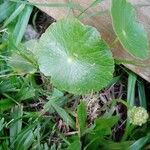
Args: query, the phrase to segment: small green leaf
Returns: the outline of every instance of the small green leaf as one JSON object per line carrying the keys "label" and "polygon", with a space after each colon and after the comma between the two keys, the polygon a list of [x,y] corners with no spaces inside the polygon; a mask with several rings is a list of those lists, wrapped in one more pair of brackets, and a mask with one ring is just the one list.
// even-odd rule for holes
{"label": "small green leaf", "polygon": [[63,120],[65,122],[71,127],[74,129],[75,127],[75,123],[73,119],[71,117],[65,110],[65,109],[62,108],[53,103],[52,102],[52,106],[59,115]]}
{"label": "small green leaf", "polygon": [[71,116],[66,112],[67,111],[59,106],[60,105],[59,100],[61,103],[62,100],[60,98],[56,97],[51,97],[53,98],[49,98],[49,100],[43,107],[43,109],[44,107],[43,112],[45,112],[49,111],[53,113],[54,111],[58,113],[58,114],[63,120],[65,122],[70,126],[73,128],[75,128],[75,123],[73,119],[72,120]]}
{"label": "small green leaf", "polygon": [[98,136],[103,135],[107,135],[112,134],[111,129],[118,121],[118,117],[117,116],[113,116],[109,118],[102,118],[96,119],[95,124],[94,132],[95,131],[100,135]]}
{"label": "small green leaf", "polygon": [[136,57],[143,59],[144,59],[148,58],[149,54],[149,46],[148,37],[146,32],[143,26],[136,21],[136,16],[134,7],[126,0],[112,0],[112,5],[111,12],[113,24],[114,29],[121,43],[125,49],[126,50],[131,54]]}
{"label": "small green leaf", "polygon": [[86,103],[82,101],[81,101],[77,109],[77,115],[79,130],[79,134],[81,137],[84,133],[86,129],[86,124],[87,114],[87,110]]}
{"label": "small green leaf", "polygon": [[79,20],[75,19],[64,19],[57,22],[58,23],[53,23],[41,37],[35,53],[37,57],[40,70],[43,73],[47,76],[51,76],[52,83],[59,89],[67,91],[74,94],[83,94],[88,93],[92,91],[98,91],[107,85],[111,80],[113,75],[112,74],[114,70],[114,61],[111,52],[105,42],[101,38],[98,31],[93,27],[83,25]]}

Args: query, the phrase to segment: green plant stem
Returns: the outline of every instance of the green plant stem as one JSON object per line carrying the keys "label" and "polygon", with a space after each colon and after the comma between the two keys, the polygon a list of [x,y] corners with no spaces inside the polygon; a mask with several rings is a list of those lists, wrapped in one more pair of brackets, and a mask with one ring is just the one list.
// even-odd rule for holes
{"label": "green plant stem", "polygon": [[114,99],[110,101],[109,101],[106,103],[104,105],[101,109],[102,111],[105,110],[108,105],[110,105],[114,104],[115,105],[117,103],[121,103],[127,107],[127,109],[130,108],[130,107],[126,101],[119,99]]}
{"label": "green plant stem", "polygon": [[22,3],[28,5],[36,6],[43,7],[51,7],[66,8],[73,8],[78,10],[82,12],[83,10],[83,8],[78,4],[72,2],[64,3],[34,3],[25,1],[11,0],[10,1],[18,3]]}
{"label": "green plant stem", "polygon": [[94,1],[85,9],[76,17],[79,19],[81,15],[82,17],[82,13],[83,14],[89,9],[94,6],[94,5],[96,1],[97,0]]}

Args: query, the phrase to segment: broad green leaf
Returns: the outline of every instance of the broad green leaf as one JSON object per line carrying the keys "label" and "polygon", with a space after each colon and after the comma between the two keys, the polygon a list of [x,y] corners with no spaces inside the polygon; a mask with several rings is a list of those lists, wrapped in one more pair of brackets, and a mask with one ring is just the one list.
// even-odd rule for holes
{"label": "broad green leaf", "polygon": [[144,28],[141,24],[137,22],[136,17],[136,15],[134,7],[126,0],[112,0],[112,5],[111,12],[113,24],[113,27],[121,43],[125,49],[126,50],[132,55],[139,58],[144,59],[145,59],[148,57],[149,53],[149,46],[148,37],[146,32]]}
{"label": "broad green leaf", "polygon": [[105,42],[101,38],[99,32],[95,28],[90,26],[86,26],[82,24],[76,19],[72,19],[68,18],[69,19],[64,19],[52,24],[41,37],[35,53],[37,57],[40,70],[45,76],[51,76],[52,83],[59,89],[67,91],[74,94],[83,94],[88,93],[92,91],[98,91],[104,87],[110,82],[112,78],[112,74],[114,70],[114,61],[111,52]]}
{"label": "broad green leaf", "polygon": [[87,117],[87,110],[86,103],[82,101],[81,101],[77,109],[77,115],[78,123],[79,133],[81,137],[84,133],[86,129],[86,123],[87,119],[86,121]]}

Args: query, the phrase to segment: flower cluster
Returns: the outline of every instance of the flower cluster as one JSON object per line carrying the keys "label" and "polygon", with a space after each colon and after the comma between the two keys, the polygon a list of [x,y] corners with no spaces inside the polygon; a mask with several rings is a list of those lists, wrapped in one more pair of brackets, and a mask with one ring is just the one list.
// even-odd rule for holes
{"label": "flower cluster", "polygon": [[146,109],[142,107],[137,107],[136,106],[132,107],[132,108],[128,110],[128,116],[130,123],[134,124],[132,125],[136,125],[140,126],[145,123],[146,123],[148,118],[148,114]]}

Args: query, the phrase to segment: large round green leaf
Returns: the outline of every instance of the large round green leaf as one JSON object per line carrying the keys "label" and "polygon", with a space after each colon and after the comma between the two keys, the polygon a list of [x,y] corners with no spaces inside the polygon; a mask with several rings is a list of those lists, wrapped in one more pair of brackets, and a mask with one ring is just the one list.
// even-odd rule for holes
{"label": "large round green leaf", "polygon": [[109,83],[112,78],[114,67],[114,63],[111,52],[105,42],[101,40],[99,33],[95,28],[81,24],[77,19],[64,19],[52,24],[41,37],[38,45],[36,54],[40,70],[43,74],[47,76],[51,76],[52,83],[59,89],[67,91],[74,94],[84,94],[93,91],[97,91],[104,87]]}
{"label": "large round green leaf", "polygon": [[149,55],[149,43],[148,39],[147,34],[144,28],[141,24],[136,21],[136,16],[134,7],[129,3],[125,0],[112,0],[112,5],[111,12],[113,24],[114,29],[120,41],[125,49],[126,50],[132,55],[139,58],[144,59],[146,59]]}

